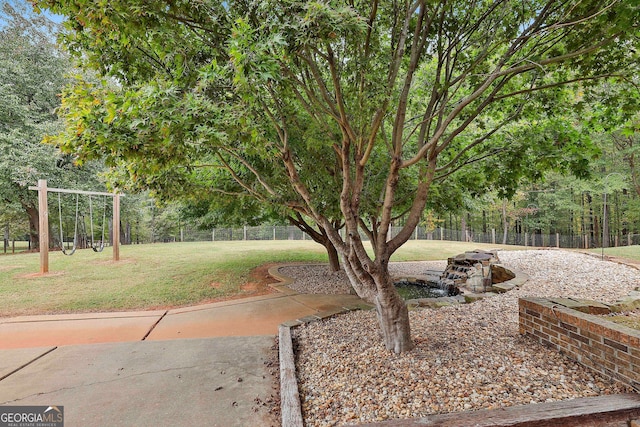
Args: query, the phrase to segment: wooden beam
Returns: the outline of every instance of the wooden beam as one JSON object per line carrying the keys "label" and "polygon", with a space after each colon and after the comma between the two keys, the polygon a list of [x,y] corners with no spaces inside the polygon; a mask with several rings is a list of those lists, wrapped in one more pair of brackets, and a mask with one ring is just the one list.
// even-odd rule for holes
{"label": "wooden beam", "polygon": [[280,324],[279,331],[279,347],[281,398],[281,409],[282,425],[289,427],[303,427],[303,420],[301,411],[300,400],[297,382],[291,335],[290,328]]}
{"label": "wooden beam", "polygon": [[478,427],[573,427],[621,425],[628,425],[628,420],[640,418],[640,396],[636,394],[621,394],[581,398],[545,403],[517,406],[495,409],[486,409],[428,416],[423,418],[389,420],[384,422],[359,424],[359,427],[416,427],[420,426],[447,427],[471,426]]}
{"label": "wooden beam", "polygon": [[119,261],[120,225],[120,194],[113,194],[113,234],[112,238],[113,254],[113,261]]}
{"label": "wooden beam", "polygon": [[43,274],[47,273],[49,269],[48,254],[49,244],[48,221],[47,180],[38,180],[38,199],[39,221],[39,242],[40,264],[40,273]]}
{"label": "wooden beam", "polygon": [[[51,187],[52,188],[47,188],[47,191],[50,192],[64,193],[73,194],[92,195],[113,196],[113,193],[101,192],[90,191],[80,190],[75,190],[55,188]],[[31,190],[38,190],[39,186],[37,187],[27,187]]]}

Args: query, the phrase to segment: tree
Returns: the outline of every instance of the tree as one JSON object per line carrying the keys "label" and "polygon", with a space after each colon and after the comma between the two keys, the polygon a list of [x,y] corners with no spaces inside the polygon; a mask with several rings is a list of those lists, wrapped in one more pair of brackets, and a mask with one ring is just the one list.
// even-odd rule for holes
{"label": "tree", "polygon": [[[554,110],[573,103],[562,88],[625,73],[636,61],[638,9],[631,1],[477,1],[312,2],[300,1],[176,2],[110,1],[107,6],[89,1],[42,0],[38,3],[68,17],[65,44],[86,64],[117,80],[118,88],[80,83],[66,93],[62,111],[68,130],[56,140],[67,150],[86,158],[105,156],[109,165],[125,167],[135,185],[175,194],[203,183],[221,188],[221,180],[202,180],[203,176],[224,173],[243,193],[311,218],[332,242],[358,295],[375,304],[386,348],[398,353],[413,348],[407,308],[396,292],[388,272],[390,257],[414,234],[435,181],[442,180],[441,186],[464,165],[483,165],[496,153],[488,178],[506,191],[527,166],[562,167],[584,173],[588,164],[588,145],[574,130],[553,121],[544,121],[551,138],[518,138],[525,128],[519,121],[529,116],[529,133],[538,131],[539,106],[551,117]],[[390,224],[401,218],[404,225],[397,235],[389,235]],[[332,213],[339,212],[345,236],[337,231]],[[546,152],[540,159],[532,160],[531,152]],[[370,241],[372,256],[365,248]]]}
{"label": "tree", "polygon": [[35,185],[38,179],[48,179],[51,186],[77,186],[96,182],[95,165],[87,165],[81,170],[75,166],[73,157],[63,154],[56,147],[41,144],[44,135],[61,132],[62,122],[54,112],[60,104],[59,95],[67,81],[64,74],[70,71],[69,58],[54,44],[57,25],[45,17],[36,15],[17,3],[2,2],[0,13],[0,196],[5,206],[18,204],[29,219],[31,246],[37,248],[38,236],[38,220],[37,193],[28,189],[28,185]]}

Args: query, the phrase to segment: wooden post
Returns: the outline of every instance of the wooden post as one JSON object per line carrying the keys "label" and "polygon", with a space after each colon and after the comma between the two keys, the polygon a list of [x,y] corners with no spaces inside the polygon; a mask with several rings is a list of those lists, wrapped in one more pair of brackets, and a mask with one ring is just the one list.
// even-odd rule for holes
{"label": "wooden post", "polygon": [[558,233],[556,233],[556,247],[559,248],[560,248],[560,234]]}
{"label": "wooden post", "polygon": [[527,247],[528,245],[528,233],[525,233],[524,240],[524,246]]}
{"label": "wooden post", "polygon": [[628,233],[628,246],[631,246],[632,244],[632,234],[630,233]]}
{"label": "wooden post", "polygon": [[49,267],[48,251],[49,247],[48,219],[47,182],[46,180],[38,180],[38,198],[39,220],[39,242],[40,264],[40,273],[43,274],[48,273]]}
{"label": "wooden post", "polygon": [[492,244],[496,245],[496,231],[494,227],[492,230]]}
{"label": "wooden post", "polygon": [[113,197],[113,237],[112,235],[113,240],[112,244],[113,246],[113,261],[119,261],[119,251],[120,229],[120,195],[116,193]]}

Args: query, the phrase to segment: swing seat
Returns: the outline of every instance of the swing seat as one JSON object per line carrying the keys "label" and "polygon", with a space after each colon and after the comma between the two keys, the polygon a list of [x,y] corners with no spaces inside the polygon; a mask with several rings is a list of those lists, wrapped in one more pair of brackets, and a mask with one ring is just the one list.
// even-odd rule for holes
{"label": "swing seat", "polygon": [[74,234],[73,245],[71,249],[65,248],[64,243],[64,238],[62,218],[61,201],[60,193],[58,193],[58,207],[59,217],[60,237],[61,249],[63,254],[69,256],[73,255],[77,248],[77,240],[78,222],[79,202],[79,198],[76,194],[76,212],[75,219]]}
{"label": "swing seat", "polygon": [[65,255],[69,256],[73,255],[76,251],[76,249],[77,249],[75,245],[69,250],[64,248],[64,244],[62,244],[62,253]]}

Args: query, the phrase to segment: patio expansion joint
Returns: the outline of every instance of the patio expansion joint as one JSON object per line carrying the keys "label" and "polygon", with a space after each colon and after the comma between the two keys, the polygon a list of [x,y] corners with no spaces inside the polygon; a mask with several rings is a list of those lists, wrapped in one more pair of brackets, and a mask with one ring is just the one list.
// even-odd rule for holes
{"label": "patio expansion joint", "polygon": [[48,355],[58,348],[57,346],[56,346],[52,348],[43,353],[37,357],[22,365],[1,377],[0,376],[0,381],[1,381],[18,372],[31,364],[44,357]]}
{"label": "patio expansion joint", "polygon": [[156,327],[168,313],[170,311],[166,310],[164,312],[156,322],[154,323],[143,337],[141,340],[141,341],[145,341],[146,339]]}

